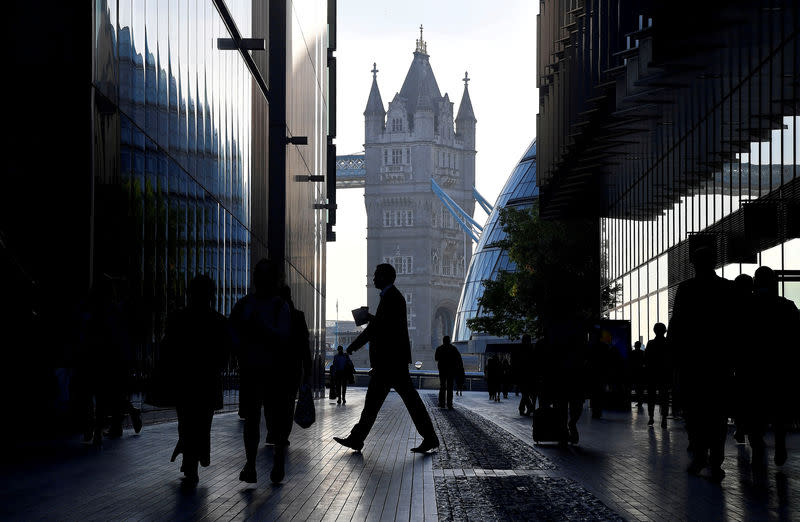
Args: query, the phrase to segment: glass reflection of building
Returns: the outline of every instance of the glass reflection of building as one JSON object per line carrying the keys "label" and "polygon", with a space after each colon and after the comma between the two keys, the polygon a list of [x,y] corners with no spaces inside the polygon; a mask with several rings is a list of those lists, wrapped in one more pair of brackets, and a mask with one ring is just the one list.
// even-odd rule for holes
{"label": "glass reflection of building", "polygon": [[[460,299],[452,338],[454,342],[465,343],[473,339],[473,333],[467,325],[467,320],[481,315],[481,309],[478,302],[484,291],[483,281],[494,279],[500,271],[515,271],[515,265],[509,258],[508,253],[497,245],[498,241],[505,239],[506,235],[499,221],[500,210],[504,208],[515,208],[520,209],[530,207],[538,196],[539,191],[536,182],[536,140],[534,139],[510,175],[499,195],[485,225],[474,255],[471,260]],[[478,345],[465,348],[469,353],[484,351]]]}
{"label": "glass reflection of building", "polygon": [[[282,258],[296,306],[305,312],[317,354],[322,353],[324,338],[324,274],[326,230],[326,184],[295,181],[298,176],[325,175],[329,153],[328,96],[329,33],[326,0],[312,1],[313,9],[291,14],[292,28],[271,26],[267,12],[291,7],[291,3],[260,0],[218,2],[194,0],[108,2],[95,0],[93,41],[94,239],[92,261],[94,278],[104,274],[126,279],[133,308],[137,311],[135,329],[142,362],[147,360],[162,335],[167,313],[185,303],[187,283],[197,274],[208,274],[217,283],[216,309],[226,314],[249,289],[252,266],[260,257]],[[218,49],[218,38],[233,39],[235,31],[243,37],[264,38],[266,50],[247,51]],[[268,81],[272,59],[285,62],[286,94],[282,95],[275,75]],[[270,50],[269,32],[282,30],[287,36],[278,46],[285,58]],[[288,136],[307,136],[308,144],[285,144],[282,127]],[[285,124],[269,132],[278,111],[285,112]],[[277,147],[268,132],[280,135]]]}
{"label": "glass reflection of building", "polygon": [[717,255],[717,273],[731,280],[741,273],[752,274],[758,266],[767,265],[779,272],[782,294],[800,304],[800,144],[798,6],[796,2],[753,2],[729,7],[619,0],[606,4],[552,1],[543,2],[539,19],[540,37],[538,68],[540,81],[539,144],[539,177],[543,215],[558,218],[589,216],[599,219],[601,278],[622,288],[616,306],[604,311],[613,319],[631,320],[633,339],[650,339],[654,322],[667,323],[677,285],[693,275],[689,262],[689,249],[702,242],[714,245]]}

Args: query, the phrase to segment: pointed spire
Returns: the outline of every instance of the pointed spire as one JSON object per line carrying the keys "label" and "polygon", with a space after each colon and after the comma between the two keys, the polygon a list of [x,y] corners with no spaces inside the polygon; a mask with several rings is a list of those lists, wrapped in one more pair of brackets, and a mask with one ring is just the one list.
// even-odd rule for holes
{"label": "pointed spire", "polygon": [[377,115],[383,117],[386,113],[379,90],[377,82],[377,69],[376,64],[374,61],[372,70],[373,76],[373,81],[364,115]]}
{"label": "pointed spire", "polygon": [[420,37],[416,41],[416,48],[415,53],[419,53],[427,55],[427,45],[423,38],[423,26],[421,23],[420,28]]}
{"label": "pointed spire", "polygon": [[476,121],[471,102],[468,89],[468,83],[470,79],[467,72],[465,70],[465,76],[463,79],[465,86],[457,116],[455,121],[464,120],[470,120],[474,122]]}

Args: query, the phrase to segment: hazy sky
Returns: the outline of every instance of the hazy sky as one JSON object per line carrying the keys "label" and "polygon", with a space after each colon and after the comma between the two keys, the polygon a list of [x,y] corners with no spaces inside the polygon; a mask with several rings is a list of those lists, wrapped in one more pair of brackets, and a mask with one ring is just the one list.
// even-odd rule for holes
{"label": "hazy sky", "polygon": [[[363,152],[364,132],[363,114],[372,81],[372,63],[377,62],[378,82],[385,108],[400,88],[411,63],[420,24],[424,25],[424,35],[431,64],[442,94],[448,93],[457,112],[462,97],[464,72],[469,71],[469,91],[477,121],[476,187],[492,204],[512,169],[535,134],[535,117],[538,106],[535,66],[537,0],[506,0],[491,2],[483,0],[339,0],[338,5],[338,47],[337,154]],[[335,319],[338,298],[340,320],[352,320],[350,310],[366,304],[367,289],[366,242],[366,218],[362,189],[338,190],[337,242],[328,243],[327,278],[327,319]],[[477,204],[474,218],[482,224],[487,217]]]}

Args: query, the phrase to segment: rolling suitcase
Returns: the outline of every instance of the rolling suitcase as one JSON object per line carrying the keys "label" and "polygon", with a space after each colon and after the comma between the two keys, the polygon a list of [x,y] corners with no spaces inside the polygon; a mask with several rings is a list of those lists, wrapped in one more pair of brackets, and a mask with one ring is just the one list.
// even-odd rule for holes
{"label": "rolling suitcase", "polygon": [[565,420],[563,414],[559,409],[546,406],[537,408],[534,412],[532,424],[532,435],[533,439],[536,443],[545,442],[562,442],[567,440],[567,432],[564,424]]}

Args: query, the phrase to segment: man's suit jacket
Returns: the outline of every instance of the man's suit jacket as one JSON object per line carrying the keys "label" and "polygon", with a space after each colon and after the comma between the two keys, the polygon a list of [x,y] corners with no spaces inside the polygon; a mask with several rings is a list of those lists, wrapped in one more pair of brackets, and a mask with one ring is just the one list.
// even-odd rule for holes
{"label": "man's suit jacket", "polygon": [[393,372],[408,371],[408,365],[412,362],[409,338],[407,326],[406,303],[402,294],[396,287],[390,286],[381,298],[376,312],[366,328],[350,345],[354,352],[368,342],[370,343],[369,351],[371,366],[378,371],[388,371]]}

